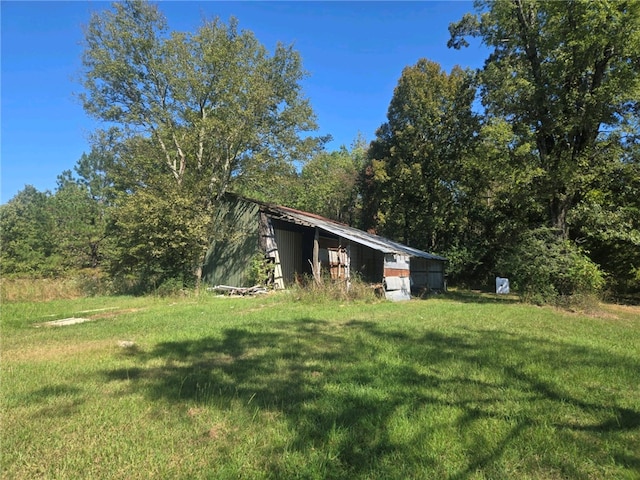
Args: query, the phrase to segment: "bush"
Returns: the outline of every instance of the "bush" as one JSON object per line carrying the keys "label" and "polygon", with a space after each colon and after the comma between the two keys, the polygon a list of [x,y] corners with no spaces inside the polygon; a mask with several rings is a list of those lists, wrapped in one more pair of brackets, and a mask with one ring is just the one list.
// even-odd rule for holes
{"label": "bush", "polygon": [[597,298],[601,295],[604,284],[604,275],[598,266],[574,243],[560,237],[551,229],[543,228],[526,233],[518,245],[499,266],[501,274],[511,278],[514,290],[518,291],[526,301],[539,304],[553,304],[568,305],[573,302],[584,303],[589,299]]}
{"label": "bush", "polygon": [[258,253],[252,258],[245,283],[245,286],[251,287],[258,285],[262,286],[273,287],[275,266],[273,259],[267,258],[263,253]]}
{"label": "bush", "polygon": [[484,289],[490,282],[492,272],[488,267],[492,262],[487,257],[487,252],[481,247],[468,248],[463,246],[453,246],[441,254],[448,259],[446,270],[447,272],[448,284],[465,289]]}
{"label": "bush", "polygon": [[168,278],[161,283],[154,291],[155,295],[162,297],[183,297],[187,296],[194,291],[194,286],[189,284],[180,278]]}
{"label": "bush", "polygon": [[111,280],[105,272],[99,268],[91,269],[88,268],[76,271],[73,277],[77,285],[77,288],[82,292],[83,296],[94,296],[109,295],[113,293],[113,285]]}

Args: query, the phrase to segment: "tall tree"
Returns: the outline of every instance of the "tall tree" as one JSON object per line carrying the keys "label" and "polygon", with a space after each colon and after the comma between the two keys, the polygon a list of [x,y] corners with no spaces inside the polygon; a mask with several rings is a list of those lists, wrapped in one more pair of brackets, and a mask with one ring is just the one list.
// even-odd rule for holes
{"label": "tall tree", "polygon": [[0,206],[0,242],[2,246],[0,250],[0,256],[3,274],[20,273],[47,275],[58,273],[64,268],[58,250],[55,236],[51,234],[55,229],[55,223],[50,192],[41,192],[28,184],[6,204]]}
{"label": "tall tree", "polygon": [[113,9],[94,14],[86,30],[86,47],[83,58],[85,92],[81,95],[86,111],[98,119],[122,125],[129,133],[148,135],[159,148],[164,167],[179,186],[188,176],[201,178],[204,186],[215,196],[223,194],[233,177],[261,163],[283,159],[299,160],[314,139],[300,139],[299,132],[316,129],[310,104],[301,94],[300,82],[305,76],[298,53],[291,47],[279,44],[271,57],[250,31],[239,31],[237,22],[233,17],[227,26],[218,19],[208,21],[194,34],[178,32],[169,33],[165,20],[155,5],[140,1],[113,3]]}
{"label": "tall tree", "polygon": [[633,118],[637,118],[640,87],[640,1],[607,1],[570,0],[561,2],[545,2],[530,0],[496,0],[475,3],[480,15],[469,14],[450,26],[450,47],[459,48],[468,45],[467,36],[479,37],[492,51],[480,75],[483,103],[489,116],[502,118],[511,123],[517,135],[515,148],[530,145],[532,162],[529,170],[537,170],[537,175],[531,178],[531,191],[548,210],[548,224],[566,238],[569,233],[568,217],[572,208],[579,203],[593,179],[607,171],[607,163],[618,160],[607,155],[612,143],[621,141],[621,133],[633,125]]}
{"label": "tall tree", "polygon": [[609,274],[609,284],[613,292],[623,294],[640,293],[640,155],[638,157],[614,166],[606,175],[601,176],[571,213],[569,220],[576,235],[576,240],[589,251],[592,259],[601,266]]}
{"label": "tall tree", "polygon": [[[207,21],[194,33],[170,32],[158,6],[139,0],[114,3],[111,9],[93,15],[86,29],[83,61],[85,90],[81,96],[86,111],[96,118],[116,125],[122,137],[133,139],[126,143],[125,154],[119,156],[119,175],[128,195],[136,194],[153,204],[153,197],[163,203],[168,199],[179,199],[175,212],[167,205],[166,214],[184,215],[188,212],[205,213],[186,220],[189,225],[199,224],[205,218],[213,218],[211,209],[232,183],[278,165],[286,168],[291,162],[304,160],[319,144],[321,140],[302,135],[316,128],[314,115],[307,99],[303,96],[300,83],[307,73],[302,68],[300,56],[292,47],[278,44],[271,55],[250,31],[239,30],[237,21],[233,17],[227,25],[218,19]],[[200,254],[184,250],[184,258],[195,258],[196,276],[206,247],[206,238],[198,238]],[[120,217],[124,225],[133,220]],[[121,202],[132,203],[132,198],[123,198]],[[197,230],[188,235],[197,236],[201,229]],[[127,172],[134,176],[124,181]]]}
{"label": "tall tree", "polygon": [[107,236],[106,231],[111,181],[106,172],[112,160],[111,156],[105,152],[95,148],[88,154],[83,154],[74,168],[75,174],[68,170],[59,175],[57,189],[52,199],[53,216],[55,220],[55,231],[50,233],[56,237],[57,244],[65,259],[65,265],[73,267],[99,267],[104,255],[103,246]]}
{"label": "tall tree", "polygon": [[387,114],[388,121],[380,127],[369,151],[369,163],[365,172],[364,208],[366,228],[377,228],[381,232],[416,247],[431,250],[442,251],[451,246],[468,200],[474,196],[465,183],[464,159],[471,153],[479,125],[472,109],[475,93],[472,74],[455,66],[449,75],[436,63],[421,58],[414,66],[405,68],[395,90]]}
{"label": "tall tree", "polygon": [[363,141],[356,141],[350,151],[343,145],[339,150],[331,152],[322,152],[314,156],[302,169],[300,175],[298,193],[295,203],[296,207],[354,226],[359,219],[360,201],[358,189],[358,179],[361,171],[364,166],[366,152]]}

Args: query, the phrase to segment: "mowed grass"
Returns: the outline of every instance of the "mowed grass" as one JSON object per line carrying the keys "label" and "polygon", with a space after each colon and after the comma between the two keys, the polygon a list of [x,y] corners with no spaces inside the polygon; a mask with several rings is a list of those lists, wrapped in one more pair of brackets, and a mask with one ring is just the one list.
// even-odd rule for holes
{"label": "mowed grass", "polygon": [[[485,296],[454,294],[403,303],[310,303],[282,294],[256,298],[99,298],[38,303],[10,303],[2,306],[2,424],[1,465],[3,478],[184,479],[338,478],[353,479],[556,479],[640,479],[640,310],[609,305],[588,314],[571,313]],[[43,322],[67,317],[85,317],[93,321],[62,327],[37,326]]]}

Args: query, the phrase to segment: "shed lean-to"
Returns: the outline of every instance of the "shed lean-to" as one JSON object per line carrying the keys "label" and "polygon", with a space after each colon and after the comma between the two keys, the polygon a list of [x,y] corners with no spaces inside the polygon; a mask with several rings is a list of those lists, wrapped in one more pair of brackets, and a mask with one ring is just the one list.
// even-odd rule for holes
{"label": "shed lean-to", "polygon": [[444,290],[446,286],[445,275],[446,258],[415,249],[376,235],[371,234],[314,214],[227,194],[215,220],[216,231],[203,268],[204,279],[211,285],[223,284],[241,286],[247,281],[251,263],[257,256],[263,255],[274,263],[274,283],[277,288],[283,288],[295,281],[297,276],[314,273],[313,265],[317,264],[334,279],[348,279],[356,272],[362,280],[384,284],[387,297],[394,300],[408,299],[412,289]]}

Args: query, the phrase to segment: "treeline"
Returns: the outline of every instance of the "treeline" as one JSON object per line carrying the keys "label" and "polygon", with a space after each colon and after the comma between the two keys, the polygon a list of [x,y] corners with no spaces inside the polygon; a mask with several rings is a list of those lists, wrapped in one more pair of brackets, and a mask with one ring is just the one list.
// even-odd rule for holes
{"label": "treeline", "polygon": [[206,21],[196,33],[169,32],[157,6],[139,1],[114,4],[111,9],[94,15],[85,33],[83,101],[87,112],[110,127],[95,134],[93,150],[79,160],[74,171],[61,174],[56,192],[39,192],[28,186],[1,209],[3,274],[57,275],[84,268],[102,271],[114,289],[133,288],[142,291],[168,284],[198,285],[219,199],[227,191],[311,211],[449,258],[449,283],[472,287],[489,287],[495,275],[508,276],[520,293],[539,303],[605,292],[618,296],[640,294],[640,2],[540,2],[508,0],[478,4],[478,15],[468,14],[451,26],[450,48],[465,48],[469,37],[476,37],[492,51],[479,71],[455,67],[449,72],[425,58],[403,69],[386,116],[370,145],[361,138],[333,153],[323,149],[327,139],[309,135],[315,128],[315,116],[300,86],[305,75],[298,52],[283,44],[270,54],[249,31],[239,30],[236,22]]}

